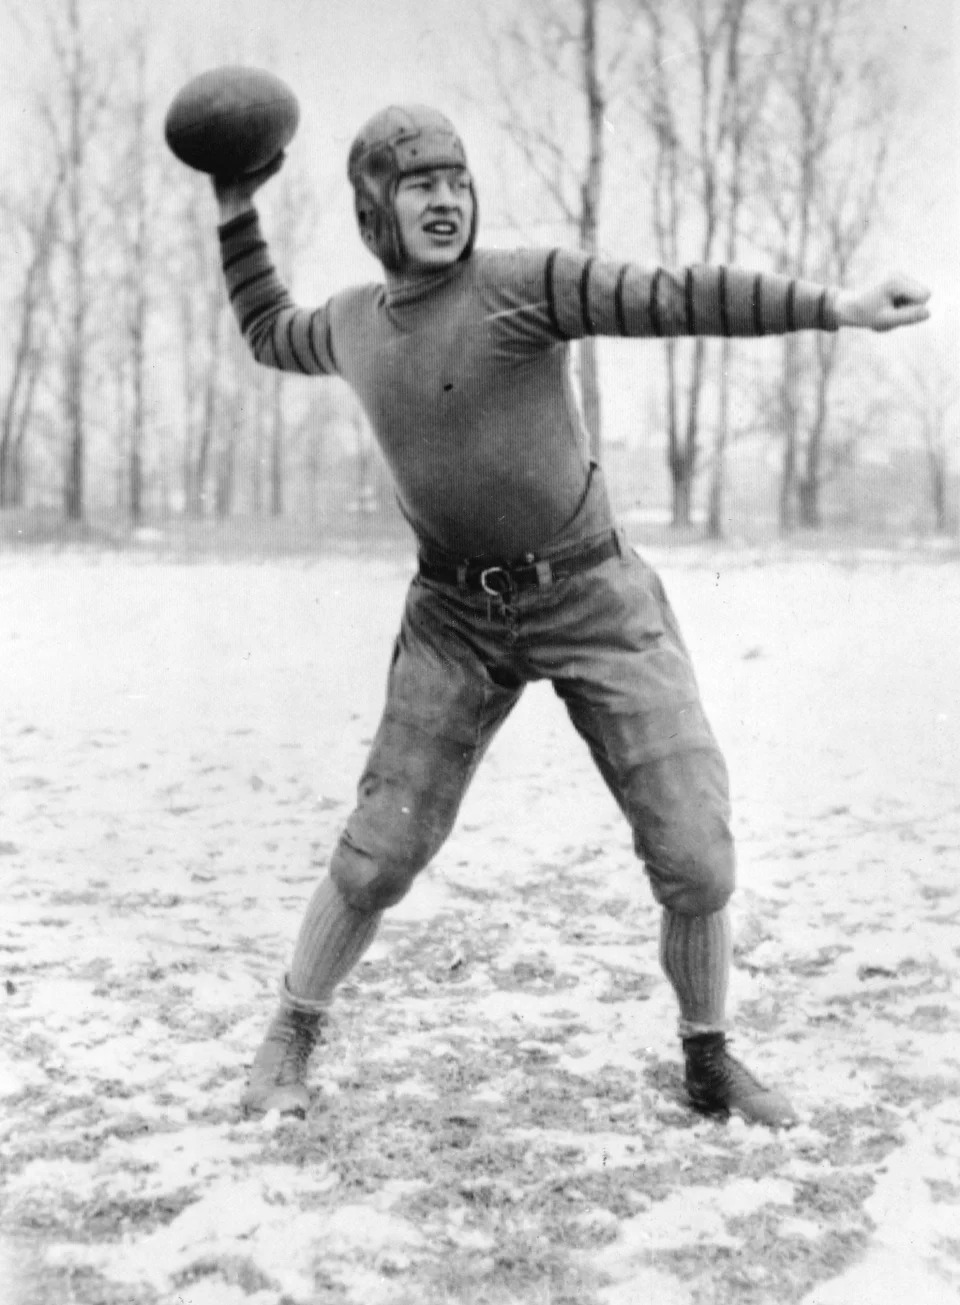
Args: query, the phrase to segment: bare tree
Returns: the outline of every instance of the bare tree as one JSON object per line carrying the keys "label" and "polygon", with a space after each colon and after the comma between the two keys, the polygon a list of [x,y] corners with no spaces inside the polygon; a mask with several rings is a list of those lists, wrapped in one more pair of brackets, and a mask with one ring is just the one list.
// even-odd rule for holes
{"label": "bare tree", "polygon": [[957,523],[957,510],[950,497],[950,472],[952,457],[960,446],[958,415],[960,411],[960,377],[957,372],[955,348],[951,337],[948,347],[941,341],[919,355],[905,371],[907,408],[915,423],[925,464],[929,506],[935,532],[941,534],[954,533]]}
{"label": "bare tree", "polygon": [[[728,7],[725,38],[722,112],[728,117],[724,137],[726,157],[720,160],[726,172],[721,181],[727,194],[722,220],[725,230],[723,257],[727,264],[735,264],[739,255],[741,219],[746,199],[746,158],[752,135],[758,123],[769,81],[762,60],[753,57],[745,68],[743,54],[744,30],[752,0],[732,0]],[[736,346],[731,339],[723,339],[720,348],[716,429],[708,499],[707,536],[716,540],[723,537],[726,478],[726,455],[731,436],[731,388]]]}
{"label": "bare tree", "polygon": [[[22,238],[23,265],[22,282],[17,297],[9,382],[0,415],[0,507],[23,506],[25,490],[24,455],[27,435],[32,422],[37,384],[44,356],[38,341],[40,315],[49,293],[50,266],[56,239],[63,174],[62,170],[45,182],[46,193],[41,195],[39,203],[27,201],[15,215]],[[11,235],[9,248],[16,243]]]}
{"label": "bare tree", "polygon": [[[500,105],[500,126],[517,151],[528,181],[533,179],[556,224],[567,228],[581,249],[596,254],[599,242],[606,156],[604,122],[611,101],[618,96],[632,22],[620,4],[602,4],[600,0],[519,0],[507,18],[488,34],[490,61]],[[601,405],[595,340],[587,336],[578,348],[581,405],[593,456],[598,457],[601,434]],[[612,30],[602,31],[601,16]]]}
{"label": "bare tree", "polygon": [[147,431],[147,339],[151,312],[155,241],[152,226],[157,202],[155,188],[151,186],[149,161],[151,153],[148,32],[142,23],[129,32],[127,44],[131,56],[129,65],[132,84],[125,87],[116,117],[118,128],[114,138],[125,143],[117,153],[119,175],[113,180],[114,212],[121,258],[122,354],[126,361],[125,372],[130,392],[129,405],[121,405],[121,473],[130,519],[139,524],[144,514],[144,453]]}
{"label": "bare tree", "polygon": [[181,367],[182,415],[182,480],[184,509],[189,516],[200,517],[204,514],[215,440],[223,371],[222,344],[225,337],[226,297],[223,290],[208,184],[178,168],[170,184],[178,200],[170,223],[175,235],[170,264],[176,268],[177,333]]}
{"label": "bare tree", "polygon": [[[308,182],[304,174],[288,165],[281,173],[271,196],[273,203],[271,219],[278,232],[274,247],[277,265],[282,277],[290,283],[294,278],[297,265],[308,245],[311,233],[331,203],[332,194],[320,195]],[[268,418],[268,437],[269,507],[271,516],[279,516],[284,512],[285,468],[285,453],[289,427],[285,398],[288,388],[282,373],[272,372],[260,379],[261,392],[266,395],[261,417]]]}
{"label": "bare tree", "polygon": [[[785,0],[779,10],[785,39],[776,48],[760,189],[776,232],[772,251],[781,270],[834,284],[846,278],[876,219],[895,103],[888,66],[871,35],[874,16],[862,0]],[[781,529],[820,525],[820,493],[830,417],[830,391],[839,356],[837,337],[818,335],[810,340],[787,336],[784,342],[780,386],[783,444],[779,509]]]}
{"label": "bare tree", "polygon": [[[651,138],[652,223],[658,258],[667,265],[715,261],[720,253],[732,260],[737,250],[747,148],[758,118],[767,82],[757,41],[747,44],[749,12],[757,7],[751,0],[632,0],[649,40],[637,77],[638,110]],[[694,483],[700,457],[702,409],[708,377],[709,343],[701,337],[691,342],[664,341],[667,460],[672,483],[672,520],[677,527],[690,524]],[[721,380],[720,409],[721,434],[716,442],[710,528],[717,530],[722,492],[723,457],[729,401]],[[732,352],[728,346],[721,355],[721,377],[725,376]]]}
{"label": "bare tree", "polygon": [[63,505],[68,519],[80,520],[84,517],[89,327],[92,300],[90,195],[92,190],[91,143],[107,101],[108,85],[102,54],[94,60],[80,0],[64,0],[58,9],[49,4],[42,13],[53,75],[46,85],[40,111],[55,155],[57,170],[64,174],[64,202],[61,226],[67,264],[63,368],[63,402],[67,444],[64,474]]}

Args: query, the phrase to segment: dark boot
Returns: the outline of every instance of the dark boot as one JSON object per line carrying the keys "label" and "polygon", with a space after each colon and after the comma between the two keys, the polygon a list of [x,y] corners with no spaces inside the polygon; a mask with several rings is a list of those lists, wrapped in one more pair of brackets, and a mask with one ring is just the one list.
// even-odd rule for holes
{"label": "dark boot", "polygon": [[247,1117],[263,1115],[270,1111],[304,1119],[311,1100],[305,1081],[309,1058],[322,1033],[322,1029],[327,1020],[327,1006],[295,998],[290,992],[284,979],[280,1003],[252,1065],[247,1087],[242,1099],[242,1108]]}
{"label": "dark boot", "polygon": [[799,1121],[796,1112],[783,1094],[762,1084],[727,1050],[725,1034],[719,1032],[693,1036],[683,1040],[686,1072],[686,1087],[691,1105],[702,1113],[723,1118],[736,1114],[749,1123],[761,1123],[771,1127],[789,1127]]}

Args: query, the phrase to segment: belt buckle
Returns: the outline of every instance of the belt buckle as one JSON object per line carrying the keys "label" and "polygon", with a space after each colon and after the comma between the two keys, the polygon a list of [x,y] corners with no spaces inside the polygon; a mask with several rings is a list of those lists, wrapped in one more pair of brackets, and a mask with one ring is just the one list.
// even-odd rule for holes
{"label": "belt buckle", "polygon": [[[501,565],[496,565],[483,569],[480,573],[479,580],[482,590],[490,596],[503,598],[515,592],[516,585],[508,569]],[[492,584],[490,579],[495,576],[500,576],[499,587]]]}

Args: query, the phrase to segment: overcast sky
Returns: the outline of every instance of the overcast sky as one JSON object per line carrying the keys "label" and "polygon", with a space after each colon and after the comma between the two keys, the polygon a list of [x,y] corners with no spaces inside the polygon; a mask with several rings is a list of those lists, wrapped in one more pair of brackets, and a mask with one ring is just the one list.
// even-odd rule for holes
{"label": "overcast sky", "polygon": [[[359,124],[385,102],[423,100],[447,109],[461,127],[479,183],[482,215],[481,238],[503,238],[497,226],[498,165],[479,105],[488,97],[479,41],[478,9],[509,8],[511,0],[221,0],[86,0],[88,15],[102,14],[104,49],[121,16],[147,10],[159,34],[155,70],[161,97],[172,95],[185,76],[219,63],[243,61],[270,67],[291,84],[302,102],[301,127],[292,147],[326,179],[330,201],[321,242],[341,249],[337,278],[376,275],[376,269],[357,241],[343,169],[348,146]],[[894,193],[889,260],[935,285],[943,304],[960,302],[958,219],[960,116],[960,70],[956,34],[960,0],[875,0],[876,22],[886,27],[904,88],[903,149],[887,183]],[[29,72],[29,52],[19,51],[12,26],[10,41],[4,41],[6,124],[29,132],[30,122],[17,113],[18,75]],[[610,188],[630,181],[610,177]],[[27,0],[0,0],[3,8]]]}

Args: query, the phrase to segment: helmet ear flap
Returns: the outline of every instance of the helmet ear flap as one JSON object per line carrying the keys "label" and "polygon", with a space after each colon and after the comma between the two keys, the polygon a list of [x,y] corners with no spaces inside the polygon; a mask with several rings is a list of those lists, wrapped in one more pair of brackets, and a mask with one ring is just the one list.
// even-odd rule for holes
{"label": "helmet ear flap", "polygon": [[390,272],[401,272],[405,254],[393,210],[392,195],[393,187],[388,187],[384,199],[374,195],[371,188],[364,184],[358,187],[355,193],[355,212],[361,237],[364,243]]}
{"label": "helmet ear flap", "polygon": [[358,192],[355,197],[355,213],[359,231],[362,241],[376,253],[376,211],[374,206],[365,201]]}

